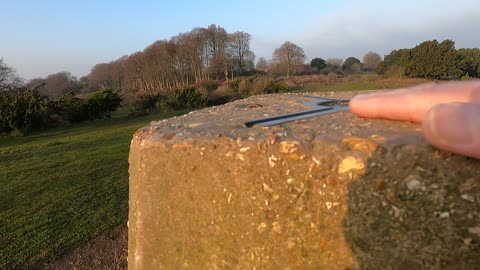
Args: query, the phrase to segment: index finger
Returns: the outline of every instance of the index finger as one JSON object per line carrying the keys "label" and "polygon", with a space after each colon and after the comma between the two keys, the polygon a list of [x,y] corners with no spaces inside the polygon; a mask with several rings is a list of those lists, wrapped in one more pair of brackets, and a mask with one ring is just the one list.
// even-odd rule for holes
{"label": "index finger", "polygon": [[480,103],[480,80],[476,80],[465,82],[452,82],[439,84],[433,83],[425,84],[413,87],[384,92],[369,94],[359,95],[353,98],[350,102],[350,108],[352,112],[361,117],[376,118],[417,122],[422,122],[427,111],[432,107],[437,104],[456,102],[473,103]]}

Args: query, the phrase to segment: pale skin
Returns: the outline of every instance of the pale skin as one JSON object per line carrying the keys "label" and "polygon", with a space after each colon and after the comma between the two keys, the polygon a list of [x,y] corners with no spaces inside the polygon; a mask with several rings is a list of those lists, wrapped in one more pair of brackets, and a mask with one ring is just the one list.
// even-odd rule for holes
{"label": "pale skin", "polygon": [[423,133],[428,142],[442,150],[474,158],[480,159],[480,79],[466,82],[430,83],[413,87],[384,92],[360,95],[353,98],[350,102],[350,108],[353,113],[361,117],[387,119],[422,123]]}

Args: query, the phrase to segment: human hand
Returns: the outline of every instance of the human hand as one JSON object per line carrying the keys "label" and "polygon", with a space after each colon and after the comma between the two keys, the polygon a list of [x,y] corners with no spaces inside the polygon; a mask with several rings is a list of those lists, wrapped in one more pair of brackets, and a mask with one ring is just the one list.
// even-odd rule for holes
{"label": "human hand", "polygon": [[359,95],[350,100],[350,108],[353,113],[361,117],[386,119],[417,122],[422,123],[424,136],[433,145],[441,149],[451,152],[475,158],[480,159],[480,80],[464,82],[452,82],[439,84],[431,83],[408,88],[378,93]]}

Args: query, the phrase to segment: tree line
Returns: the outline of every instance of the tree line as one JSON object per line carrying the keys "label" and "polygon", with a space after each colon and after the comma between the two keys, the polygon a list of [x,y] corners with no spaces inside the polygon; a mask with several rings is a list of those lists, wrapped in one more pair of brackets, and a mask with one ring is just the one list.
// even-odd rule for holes
{"label": "tree line", "polygon": [[32,129],[39,129],[57,126],[68,123],[80,122],[88,120],[102,119],[106,117],[111,117],[109,113],[117,109],[123,99],[116,93],[109,89],[105,89],[92,92],[81,98],[71,94],[64,95],[58,100],[50,100],[44,96],[40,95],[36,89],[18,89],[5,92],[0,92],[0,134],[8,134],[16,136],[28,134]]}
{"label": "tree line", "polygon": [[456,49],[454,40],[446,40],[439,42],[435,40],[422,42],[413,48],[394,50],[389,54],[385,56],[383,61],[377,66],[377,73],[381,75],[415,77],[425,78],[441,80],[448,79],[467,79],[480,77],[480,49],[476,48],[468,48]]}
{"label": "tree line", "polygon": [[237,76],[257,74],[269,74],[275,76],[285,76],[324,73],[348,74],[366,71],[371,72],[376,71],[379,75],[402,77],[418,77],[434,79],[480,78],[480,49],[476,48],[455,49],[454,41],[450,40],[439,42],[435,40],[423,42],[413,48],[394,50],[383,58],[378,53],[372,52],[366,53],[362,60],[352,57],[344,59],[335,58],[323,59],[315,56],[309,63],[305,63],[306,57],[304,50],[294,43],[287,41],[274,51],[270,61],[261,56],[254,65],[255,55],[250,49],[251,34],[239,31],[229,33],[220,26],[212,25],[206,28],[195,28],[188,32],[177,35],[168,40],[157,41],[142,50],[107,63],[101,63],[94,66],[89,74],[79,79],[64,71],[49,75],[44,78],[35,78],[25,84],[12,68],[8,66],[0,58],[0,91],[6,91],[25,86],[29,89],[44,83],[44,87],[38,89],[39,93],[55,100],[66,94],[94,91],[100,89],[111,89],[126,96],[133,96],[152,93],[166,93],[211,80],[230,82]]}
{"label": "tree line", "polygon": [[195,28],[189,32],[182,33],[167,40],[156,41],[142,51],[118,59],[109,63],[104,63],[95,65],[88,76],[89,87],[100,88],[106,87],[138,93],[152,93],[165,92],[186,87],[192,84],[197,84],[203,81],[212,80],[228,80],[234,76],[246,74],[254,69],[255,54],[250,50],[251,35],[245,32],[238,31],[233,33],[228,33],[224,28],[214,25],[204,28]]}
{"label": "tree line", "polygon": [[256,64],[256,70],[267,72],[273,75],[278,76],[303,75],[324,73],[323,74],[333,73],[342,74],[351,74],[364,71],[369,72],[374,71],[381,62],[382,58],[379,54],[371,51],[365,54],[363,58],[363,62],[354,57],[349,57],[344,60],[339,58],[328,58],[327,60],[317,57],[313,58],[308,65],[305,62],[306,57],[302,48],[288,41],[274,51],[272,58],[272,60],[268,61],[262,57],[259,58]]}
{"label": "tree line", "polygon": [[0,92],[3,92],[13,90],[18,88],[22,86],[23,84],[23,80],[17,75],[15,70],[4,62],[3,58],[0,58]]}
{"label": "tree line", "polygon": [[480,48],[468,48],[456,49],[454,41],[446,40],[439,42],[435,40],[423,42],[412,48],[394,50],[382,58],[377,52],[367,52],[361,60],[354,57],[344,59],[334,58],[323,59],[317,56],[307,63],[304,50],[294,43],[287,41],[273,51],[271,60],[260,57],[254,65],[255,55],[250,49],[251,34],[240,31],[229,33],[220,26],[212,25],[206,28],[197,28],[165,40],[156,41],[143,50],[110,62],[95,65],[89,74],[79,79],[68,72],[59,72],[43,78],[35,78],[26,83],[18,76],[13,68],[9,66],[0,57],[0,133],[26,133],[32,128],[56,125],[60,122],[76,122],[103,118],[118,107],[122,101],[131,108],[133,115],[141,115],[146,113],[216,105],[255,94],[284,92],[288,90],[288,85],[278,79],[295,75],[316,74],[349,74],[361,72],[376,72],[383,76],[414,77],[437,79],[468,79],[480,77]]}

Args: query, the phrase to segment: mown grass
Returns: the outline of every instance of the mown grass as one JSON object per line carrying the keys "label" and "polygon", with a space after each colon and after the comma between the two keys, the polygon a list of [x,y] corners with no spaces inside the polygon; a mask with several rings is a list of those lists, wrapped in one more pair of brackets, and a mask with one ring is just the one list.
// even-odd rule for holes
{"label": "mown grass", "polygon": [[39,132],[30,136],[13,138],[0,137],[0,269],[25,268],[40,260],[52,260],[68,250],[85,242],[104,231],[126,223],[128,211],[128,155],[130,141],[134,132],[151,121],[186,113],[183,111],[170,114],[156,115],[138,118],[115,118],[76,125],[71,127]]}

